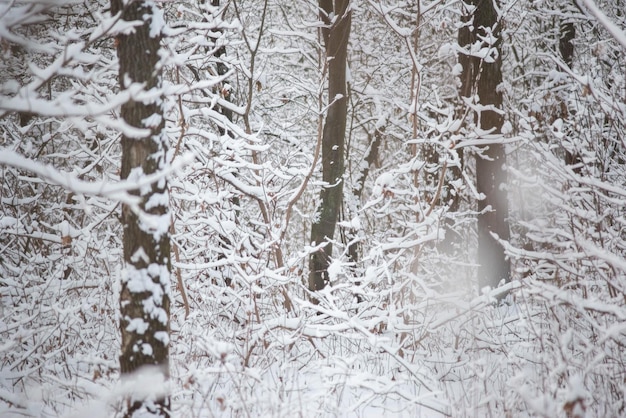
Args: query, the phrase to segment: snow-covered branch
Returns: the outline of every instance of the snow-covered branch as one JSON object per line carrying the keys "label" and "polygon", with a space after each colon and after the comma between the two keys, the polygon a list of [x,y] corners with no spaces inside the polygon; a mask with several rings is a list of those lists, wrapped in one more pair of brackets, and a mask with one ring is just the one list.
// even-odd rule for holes
{"label": "snow-covered branch", "polygon": [[13,151],[5,149],[0,149],[0,165],[17,168],[28,171],[51,183],[62,187],[68,191],[78,194],[100,196],[124,203],[134,208],[138,208],[139,197],[129,193],[154,183],[167,176],[178,171],[191,162],[194,158],[191,153],[179,157],[169,166],[155,174],[143,176],[138,181],[121,181],[117,182],[103,181],[85,181],[80,179],[72,173],[60,171],[48,164],[44,164],[25,157]]}
{"label": "snow-covered branch", "polygon": [[584,6],[598,21],[614,38],[622,47],[626,52],[626,34],[614,23],[610,19],[595,3],[593,0],[576,0],[579,7]]}

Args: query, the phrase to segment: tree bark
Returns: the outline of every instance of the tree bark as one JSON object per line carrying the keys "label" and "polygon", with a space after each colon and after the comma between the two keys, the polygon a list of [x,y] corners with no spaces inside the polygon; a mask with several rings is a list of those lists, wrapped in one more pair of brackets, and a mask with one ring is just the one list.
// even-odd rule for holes
{"label": "tree bark", "polygon": [[[223,45],[218,48],[216,48],[213,54],[217,61],[216,67],[218,76],[223,76],[228,73],[229,69],[227,65],[223,62],[222,57],[226,55],[226,46]],[[219,94],[226,100],[230,102],[231,100],[231,86],[228,80],[224,80],[219,86],[220,90]],[[218,106],[217,108],[218,112],[226,117],[228,121],[232,122],[233,118],[233,111],[223,106]],[[231,137],[234,137],[234,133],[220,126],[218,128],[221,135],[227,134]],[[211,6],[219,8],[220,6],[220,0],[211,0]],[[210,37],[216,43],[219,35]],[[224,31],[217,29],[215,34],[220,34]],[[236,205],[240,204],[237,200]]]}
{"label": "tree bark", "polygon": [[347,112],[347,91],[346,84],[347,48],[351,25],[351,12],[349,8],[350,0],[319,0],[321,20],[325,24],[322,31],[328,65],[328,95],[329,105],[323,130],[322,149],[322,175],[324,184],[320,193],[321,202],[316,212],[311,229],[311,243],[317,245],[326,242],[325,246],[311,255],[310,262],[309,288],[313,291],[323,289],[329,279],[327,271],[332,253],[332,241],[342,203],[343,194],[344,148]]}
{"label": "tree bark", "polygon": [[[374,127],[374,132],[369,134],[369,146],[363,160],[365,163],[359,173],[352,189],[352,194],[358,206],[360,206],[366,179],[372,166],[378,158],[380,148],[383,140],[385,127]],[[354,240],[357,235],[357,231],[351,228],[346,232],[347,238],[346,243],[348,247],[347,252],[349,261],[353,266],[359,261],[361,254],[361,246],[359,242]]]}
{"label": "tree bark", "polygon": [[[122,376],[131,374],[146,366],[155,366],[166,380],[169,376],[168,356],[169,352],[170,283],[171,270],[169,230],[170,222],[168,189],[166,180],[162,179],[151,185],[142,187],[136,192],[141,199],[139,214],[126,205],[122,209],[124,270],[122,274],[120,302],[120,326],[122,337],[120,364]],[[163,18],[159,9],[152,3],[136,1],[126,4],[121,0],[111,0],[111,14],[121,13],[123,21],[143,21],[131,33],[117,36],[117,52],[119,60],[119,77],[120,89],[124,90],[132,83],[142,83],[145,91],[157,92],[160,87],[161,75],[159,64],[159,52],[161,37],[159,25]],[[127,124],[150,131],[148,135],[139,138],[122,135],[122,150],[121,179],[137,180],[161,170],[165,164],[167,147],[164,126],[162,99],[158,97],[154,99],[138,101],[130,100],[121,106],[121,116]],[[125,417],[147,416],[170,417],[170,400],[166,396],[155,399],[144,399],[131,396],[124,412]]]}
{"label": "tree bark", "polygon": [[[508,203],[506,190],[503,186],[507,183],[507,176],[504,168],[506,157],[504,144],[491,144],[481,148],[476,160],[477,191],[486,197],[478,202],[479,215],[477,220],[478,244],[478,278],[479,290],[486,286],[496,287],[501,280],[510,281],[510,266],[503,249],[494,236],[507,241],[510,237],[508,219]],[[489,54],[489,60],[461,53],[458,60],[463,65],[461,96],[468,97],[477,93],[480,106],[489,106],[498,110],[484,109],[478,112],[477,125],[481,130],[490,132],[490,136],[501,134],[504,119],[502,113],[502,100],[501,85],[502,81],[501,62],[501,32],[497,11],[492,0],[470,0],[465,3],[474,7],[473,12],[464,20],[464,24],[459,31],[459,45],[468,49],[477,42],[481,42],[481,47],[489,47],[483,39],[489,38],[488,31],[496,39]]]}
{"label": "tree bark", "polygon": [[[574,46],[573,41],[576,35],[574,23],[563,18],[560,25],[559,52],[565,64],[571,68],[573,63],[574,53]],[[565,149],[565,163],[568,165],[573,167],[574,172],[580,174],[581,170],[580,163],[582,162],[580,156],[574,151]],[[565,97],[560,97],[560,112],[562,117],[565,118],[569,116],[569,111]],[[560,70],[558,66],[556,70]]]}

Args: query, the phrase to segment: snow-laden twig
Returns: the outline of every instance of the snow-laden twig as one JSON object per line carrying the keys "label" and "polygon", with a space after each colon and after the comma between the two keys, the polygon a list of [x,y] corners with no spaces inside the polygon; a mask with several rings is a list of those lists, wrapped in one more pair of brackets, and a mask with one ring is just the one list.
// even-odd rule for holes
{"label": "snow-laden twig", "polygon": [[60,171],[48,164],[44,164],[25,157],[16,152],[5,149],[0,149],[0,164],[28,171],[44,179],[69,191],[79,194],[99,196],[109,198],[126,204],[137,210],[140,198],[129,193],[142,187],[152,184],[169,175],[178,171],[193,161],[193,155],[186,154],[178,158],[174,163],[157,173],[145,176],[136,181],[121,181],[113,183],[108,181],[87,181],[81,180],[71,173]]}
{"label": "snow-laden twig", "polygon": [[626,51],[626,33],[625,33],[603,13],[593,0],[576,0],[577,5],[582,8],[583,5],[614,38],[622,47]]}

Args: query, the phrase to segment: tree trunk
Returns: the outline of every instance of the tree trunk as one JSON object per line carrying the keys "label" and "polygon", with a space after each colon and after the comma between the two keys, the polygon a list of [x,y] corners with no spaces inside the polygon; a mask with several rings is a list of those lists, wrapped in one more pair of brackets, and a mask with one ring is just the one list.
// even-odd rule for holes
{"label": "tree trunk", "polygon": [[[504,144],[492,144],[482,147],[476,161],[477,191],[486,196],[477,203],[479,212],[477,225],[478,233],[478,278],[479,290],[486,286],[496,287],[501,280],[510,281],[510,265],[503,248],[494,237],[494,233],[499,239],[509,240],[510,236],[508,221],[508,203],[506,191],[503,186],[508,182],[504,167],[506,159]],[[483,59],[461,53],[458,60],[463,65],[461,96],[468,97],[477,93],[481,106],[490,106],[496,109],[502,109],[502,94],[500,89],[502,84],[500,26],[496,9],[492,0],[468,0],[467,4],[475,7],[473,14],[469,17],[470,21],[459,30],[459,43],[462,47],[469,48],[477,42],[481,42],[483,47],[489,47],[482,39],[488,38],[489,30],[496,40],[489,55],[489,59]],[[504,119],[501,112],[486,109],[478,112],[477,126],[482,130],[490,132],[490,138],[500,134]]]}
{"label": "tree trunk", "polygon": [[311,242],[316,245],[326,242],[326,246],[311,255],[310,262],[309,288],[313,291],[323,289],[328,279],[327,269],[332,255],[332,241],[342,203],[343,192],[344,150],[347,110],[346,72],[347,58],[347,47],[351,24],[351,12],[349,8],[349,0],[319,0],[321,18],[325,25],[322,30],[328,64],[328,93],[329,105],[323,130],[322,149],[322,175],[324,184],[321,191],[321,202],[313,221],[311,231]]}
{"label": "tree trunk", "polygon": [[[124,270],[122,276],[120,303],[120,326],[122,337],[120,364],[122,376],[130,374],[145,366],[154,366],[165,379],[169,377],[168,355],[170,303],[170,274],[171,270],[169,230],[170,223],[169,200],[166,180],[162,179],[149,186],[141,187],[137,192],[141,199],[139,214],[127,206],[122,207]],[[144,21],[127,35],[119,35],[117,39],[117,52],[119,60],[119,77],[120,87],[123,91],[132,83],[142,83],[145,91],[154,91],[160,88],[161,71],[158,65],[161,34],[158,25],[163,19],[161,12],[153,3],[137,1],[126,4],[121,0],[112,0],[111,9],[113,14],[120,12],[124,21]],[[122,105],[121,115],[126,123],[135,127],[149,130],[149,134],[139,138],[122,135],[122,154],[121,175],[122,179],[139,180],[162,169],[165,164],[167,148],[161,99],[136,101],[131,100]],[[170,417],[169,397],[146,399],[130,396],[124,417],[149,416]]]}
{"label": "tree trunk", "polygon": [[[576,33],[574,23],[564,18],[560,25],[560,29],[559,50],[561,57],[566,65],[571,68],[573,63],[574,51],[573,41]],[[581,169],[580,162],[582,162],[579,155],[575,151],[565,149],[565,163],[570,166],[573,166],[573,171],[580,175]],[[566,97],[560,97],[560,116],[565,119],[569,116],[569,112],[567,104]],[[558,66],[556,70],[560,70]]]}
{"label": "tree trunk", "polygon": [[[355,210],[347,212],[352,215],[357,213],[360,208],[365,182],[371,168],[375,163],[378,158],[380,148],[383,140],[385,129],[384,127],[374,127],[374,134],[368,134],[369,142],[368,148],[363,160],[365,163],[359,173],[353,187],[352,194],[357,206]],[[354,266],[359,261],[361,254],[361,248],[360,244],[356,239],[357,231],[351,227],[346,233],[347,236],[346,243],[348,247],[347,252],[349,261]]]}
{"label": "tree trunk", "polygon": [[[213,54],[218,60],[216,66],[218,76],[223,76],[228,73],[229,69],[222,59],[226,54],[226,46],[223,45],[218,48],[216,48]],[[232,93],[230,84],[228,80],[225,80],[219,84],[220,91],[219,94],[226,100],[230,102]],[[218,112],[226,117],[228,121],[232,122],[233,118],[233,112],[229,108],[222,106],[217,107]],[[218,128],[221,135],[227,134],[231,137],[234,137],[234,133],[220,126]],[[223,31],[216,28],[215,32],[219,36],[211,36],[211,39],[216,43]],[[211,5],[216,8],[220,8],[220,0],[211,0]],[[236,205],[239,205],[238,198],[234,198],[237,200]]]}

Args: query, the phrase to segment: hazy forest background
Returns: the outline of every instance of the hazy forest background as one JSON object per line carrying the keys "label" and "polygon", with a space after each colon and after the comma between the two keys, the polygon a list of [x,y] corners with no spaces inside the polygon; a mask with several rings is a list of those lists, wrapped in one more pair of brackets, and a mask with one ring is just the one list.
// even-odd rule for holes
{"label": "hazy forest background", "polygon": [[482,417],[626,417],[626,5],[623,0],[164,0],[0,0],[0,417],[315,417],[319,416]]}

